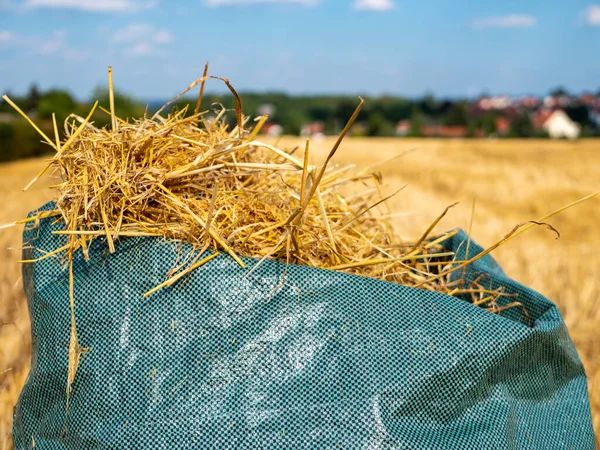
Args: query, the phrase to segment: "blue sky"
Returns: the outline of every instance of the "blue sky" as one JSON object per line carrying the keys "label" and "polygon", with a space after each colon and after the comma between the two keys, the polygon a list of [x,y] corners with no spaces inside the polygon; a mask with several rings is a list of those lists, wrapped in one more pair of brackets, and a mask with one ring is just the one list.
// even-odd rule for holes
{"label": "blue sky", "polygon": [[[482,92],[518,94],[530,93],[541,94],[560,84],[573,91],[600,90],[600,4],[582,0],[453,0],[0,0],[0,91],[24,92],[33,81],[43,88],[64,87],[82,99],[89,97],[94,87],[106,83],[106,66],[114,66],[116,87],[143,99],[167,98],[178,93],[202,73],[204,62],[210,61],[212,74],[228,77],[238,90],[274,90],[298,93],[402,94],[412,96],[431,91],[440,96],[472,96]],[[215,81],[209,88],[223,90]]]}

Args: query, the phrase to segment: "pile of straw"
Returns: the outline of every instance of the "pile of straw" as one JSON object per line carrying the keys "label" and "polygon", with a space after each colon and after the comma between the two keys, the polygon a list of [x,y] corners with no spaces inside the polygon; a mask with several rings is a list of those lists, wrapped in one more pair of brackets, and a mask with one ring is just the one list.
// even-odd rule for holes
{"label": "pile of straw", "polygon": [[[220,78],[230,89],[236,100],[236,125],[232,130],[225,121],[226,109],[221,109],[212,121],[200,110],[204,85],[209,78],[206,74],[151,117],[128,121],[115,117],[112,91],[112,74],[109,68],[110,107],[111,127],[97,128],[89,121],[98,106],[97,101],[87,118],[71,115],[65,123],[66,137],[61,141],[56,123],[53,140],[38,129],[44,139],[55,151],[46,168],[59,172],[63,182],[53,187],[59,192],[55,210],[20,222],[34,222],[44,217],[57,216],[64,222],[64,231],[57,232],[69,236],[66,245],[45,254],[42,258],[64,256],[71,274],[71,336],[68,393],[72,385],[81,355],[87,350],[78,346],[74,312],[72,255],[80,250],[87,259],[91,240],[105,239],[111,253],[122,239],[133,236],[156,236],[191,243],[195,251],[183,263],[165,275],[165,282],[146,292],[148,296],[175,282],[223,251],[244,267],[241,257],[256,257],[258,263],[269,258],[326,269],[342,271],[455,295],[469,293],[475,303],[494,312],[520,304],[516,301],[499,308],[496,301],[503,291],[491,291],[476,281],[464,289],[459,281],[450,282],[449,274],[467,265],[533,225],[517,228],[496,245],[467,261],[457,261],[441,246],[456,230],[430,239],[429,234],[447,210],[414,242],[403,242],[393,231],[382,191],[381,177],[370,167],[352,173],[353,167],[328,165],[362,107],[362,99],[322,167],[310,164],[308,140],[304,149],[283,150],[256,140],[267,117],[259,117],[253,123],[243,115],[240,99],[228,80]],[[161,114],[167,106],[198,85],[200,92],[194,113],[187,116],[187,110]],[[30,120],[6,95],[5,100]],[[200,259],[207,250],[212,250],[211,256]]]}
{"label": "pile of straw", "polygon": [[[62,143],[57,132],[54,140],[41,133],[55,153],[44,170],[59,171],[62,182],[54,187],[58,193],[55,211],[41,213],[45,216],[60,215],[65,225],[60,233],[71,237],[65,246],[46,254],[44,258],[81,251],[87,259],[91,240],[104,237],[111,253],[120,239],[133,236],[158,236],[193,244],[199,256],[208,249],[227,253],[243,267],[242,257],[271,258],[293,263],[357,274],[413,286],[421,284],[430,289],[448,290],[443,282],[427,282],[431,274],[439,272],[438,268],[451,262],[452,255],[439,245],[456,232],[447,233],[433,242],[425,241],[433,225],[418,242],[402,242],[395,234],[387,216],[380,175],[371,167],[352,173],[353,166],[332,166],[328,164],[361,108],[362,100],[323,166],[317,167],[309,163],[309,141],[304,149],[281,150],[256,139],[267,116],[258,117],[254,123],[242,115],[239,98],[226,79],[237,101],[237,124],[233,129],[225,122],[226,111],[223,107],[211,121],[207,119],[208,111],[200,112],[201,97],[194,113],[189,115],[186,109],[161,116],[163,108],[151,117],[128,121],[120,119],[111,112],[111,127],[99,128],[89,121],[97,107],[97,102],[86,119],[72,115],[65,123],[66,140]],[[145,294],[150,295],[202,264],[203,260],[172,269],[169,280]],[[209,79],[204,76],[192,84],[184,93]]]}

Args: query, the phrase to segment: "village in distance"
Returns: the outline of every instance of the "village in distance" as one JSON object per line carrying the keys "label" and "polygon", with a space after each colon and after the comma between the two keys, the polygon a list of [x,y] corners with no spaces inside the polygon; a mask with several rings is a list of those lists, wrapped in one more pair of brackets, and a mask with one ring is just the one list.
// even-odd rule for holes
{"label": "village in distance", "polygon": [[[482,95],[471,99],[446,99],[428,95],[418,98],[395,96],[364,97],[366,103],[350,132],[350,136],[366,136],[432,138],[538,138],[571,139],[600,137],[600,92],[573,94],[560,87],[543,96]],[[303,96],[280,93],[240,93],[244,114],[254,117],[265,115],[269,117],[261,132],[271,136],[292,135],[316,138],[339,134],[358,103],[358,95],[325,95]],[[56,115],[57,122],[61,125],[72,113],[86,117],[93,102],[99,100],[104,109],[108,109],[108,94],[105,88],[97,88],[89,99],[84,101],[75,99],[67,90],[52,89],[42,93],[34,84],[24,96],[7,94],[41,128],[52,132],[52,113]],[[47,146],[40,142],[34,130],[4,101],[0,101],[0,162],[42,155],[48,151]],[[115,96],[116,111],[120,118],[137,118],[157,110],[165,102],[161,101],[143,102],[118,91]],[[203,118],[209,123],[221,108],[226,108],[230,124],[235,122],[234,99],[230,94],[207,93],[202,108],[210,110]],[[196,99],[190,96],[181,99],[172,106],[176,110],[186,110],[186,114],[192,114]],[[96,126],[107,125],[109,120],[105,113],[98,112],[91,118]]]}

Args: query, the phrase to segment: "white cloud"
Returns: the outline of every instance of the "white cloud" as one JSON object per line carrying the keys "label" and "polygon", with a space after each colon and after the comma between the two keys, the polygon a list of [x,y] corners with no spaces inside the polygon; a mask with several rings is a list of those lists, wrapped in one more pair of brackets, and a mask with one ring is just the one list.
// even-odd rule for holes
{"label": "white cloud", "polygon": [[11,45],[16,43],[19,39],[18,35],[8,30],[0,30],[0,45]]}
{"label": "white cloud", "polygon": [[67,41],[67,31],[60,29],[55,31],[49,36],[23,36],[8,30],[0,30],[0,50],[4,47],[16,47],[21,52],[37,55],[46,56],[52,56],[56,58],[60,58],[66,61],[77,62],[85,60],[89,57],[89,53],[80,49],[70,47]]}
{"label": "white cloud", "polygon": [[132,43],[130,42],[141,43],[142,41],[153,42],[159,44],[167,44],[174,41],[174,36],[169,31],[162,29],[158,29],[152,25],[146,24],[130,24],[125,28],[118,31],[114,34],[113,41],[118,42]]}
{"label": "white cloud", "polygon": [[62,52],[62,56],[65,60],[69,61],[78,62],[86,60],[89,56],[89,53],[84,51],[72,48],[65,48]]}
{"label": "white cloud", "polygon": [[119,0],[27,0],[25,4],[25,8],[44,8],[67,9],[74,9],[83,11],[98,12],[127,12],[150,8],[155,6],[155,1]]}
{"label": "white cloud", "polygon": [[472,27],[476,29],[497,28],[525,28],[534,27],[537,23],[537,19],[531,15],[521,14],[515,14],[511,15],[491,17],[473,20]]}
{"label": "white cloud", "polygon": [[67,61],[83,61],[89,57],[89,53],[82,50],[70,47],[67,41],[68,36],[66,30],[55,30],[50,36],[42,38],[36,37],[29,39],[25,42],[27,48],[32,50],[39,55],[48,56],[53,56],[55,55]]}
{"label": "white cloud", "polygon": [[132,56],[145,56],[153,54],[154,50],[152,46],[146,43],[139,43],[129,48],[125,51],[125,55]]}
{"label": "white cloud", "polygon": [[163,49],[157,47],[145,42],[140,42],[136,44],[125,49],[124,54],[126,56],[142,57],[149,56],[164,56],[168,53]]}
{"label": "white cloud", "polygon": [[66,37],[67,35],[66,31],[62,30],[57,30],[48,38],[43,40],[40,44],[38,48],[39,53],[44,55],[48,55],[55,54],[60,50],[65,48]]}
{"label": "white cloud", "polygon": [[129,25],[123,29],[117,31],[113,37],[113,42],[131,44],[125,51],[125,55],[132,56],[147,56],[155,54],[164,54],[164,46],[174,41],[174,36],[168,30],[162,29],[157,29],[155,26],[147,24],[134,24]]}
{"label": "white cloud", "polygon": [[381,11],[386,11],[394,8],[394,4],[392,0],[355,0],[353,5],[354,9],[360,10]]}
{"label": "white cloud", "polygon": [[154,42],[166,44],[171,43],[175,40],[173,36],[169,31],[163,30],[159,30],[153,37]]}
{"label": "white cloud", "polygon": [[584,23],[591,26],[600,26],[600,5],[592,5],[581,13],[581,17]]}
{"label": "white cloud", "polygon": [[204,4],[209,7],[232,6],[254,5],[261,4],[265,5],[266,4],[272,5],[283,4],[292,4],[304,6],[314,6],[322,0],[204,0]]}

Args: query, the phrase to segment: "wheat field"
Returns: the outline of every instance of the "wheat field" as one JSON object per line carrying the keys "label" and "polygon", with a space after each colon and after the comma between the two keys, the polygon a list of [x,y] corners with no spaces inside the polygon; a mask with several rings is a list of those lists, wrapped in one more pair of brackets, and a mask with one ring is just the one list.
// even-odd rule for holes
{"label": "wheat field", "polygon": [[[589,140],[570,142],[563,141],[423,140],[364,138],[352,138],[344,141],[333,161],[355,164],[362,168],[397,154],[407,154],[376,168],[382,173],[388,194],[407,184],[401,192],[389,201],[389,207],[395,215],[393,220],[399,234],[408,238],[418,237],[446,206],[460,201],[438,226],[438,230],[460,227],[468,230],[473,216],[471,234],[478,243],[487,246],[499,240],[518,223],[537,219],[562,206],[600,189],[600,182],[593,168],[600,166],[600,142]],[[594,356],[600,354],[600,205],[600,198],[596,197],[550,220],[562,235],[557,241],[553,234],[541,229],[535,229],[501,247],[493,254],[508,275],[545,295],[557,304],[563,315],[587,372],[596,433],[600,435],[600,362]],[[28,371],[30,342],[28,314],[24,298],[18,262],[21,228],[11,228],[0,232],[0,448],[10,448],[10,432],[13,408]],[[25,194],[21,188],[40,171],[44,160],[29,160],[0,165],[0,224],[23,218],[31,210],[52,199],[52,192],[46,188],[55,180],[43,179]],[[321,163],[334,142],[332,138],[310,143],[312,163]],[[300,138],[284,137],[277,145],[284,147],[305,144]]]}

